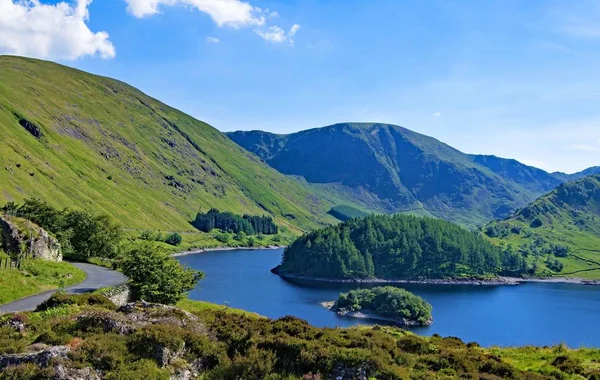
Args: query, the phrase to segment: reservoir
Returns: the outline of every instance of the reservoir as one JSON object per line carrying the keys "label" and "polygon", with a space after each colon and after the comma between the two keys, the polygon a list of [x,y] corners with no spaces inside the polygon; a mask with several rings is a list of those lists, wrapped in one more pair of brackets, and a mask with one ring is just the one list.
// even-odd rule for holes
{"label": "reservoir", "polygon": [[[422,336],[435,334],[458,337],[467,342],[475,341],[484,346],[554,345],[563,342],[572,347],[600,347],[600,287],[587,285],[542,283],[530,283],[516,286],[434,285],[397,285],[422,297],[432,305],[434,322],[432,326],[411,329]],[[339,316],[321,306],[321,302],[336,300],[340,292],[370,285],[360,284],[310,284],[289,282],[269,272],[281,261],[282,249],[240,250],[229,251],[211,251],[177,258],[184,264],[205,272],[206,276],[190,294],[190,299],[206,301],[251,311],[274,319],[289,315],[304,319],[314,326],[325,327],[346,327],[371,322]]]}

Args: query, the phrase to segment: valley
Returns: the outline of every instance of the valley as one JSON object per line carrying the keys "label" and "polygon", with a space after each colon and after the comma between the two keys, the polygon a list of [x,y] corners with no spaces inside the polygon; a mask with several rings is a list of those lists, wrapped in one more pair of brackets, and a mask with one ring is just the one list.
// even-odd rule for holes
{"label": "valley", "polygon": [[[600,336],[591,329],[600,306],[596,285],[600,279],[600,167],[593,167],[575,174],[552,173],[509,159],[464,153],[436,139],[389,123],[342,123],[283,136],[261,131],[224,133],[153,98],[124,83],[44,61],[0,55],[0,215],[3,221],[0,256],[14,268],[0,268],[0,303],[5,303],[45,291],[58,292],[35,310],[0,316],[0,367],[15,379],[27,372],[38,378],[45,372],[93,373],[108,377],[127,372],[131,378],[182,378],[306,378],[312,373],[357,371],[395,379],[408,375],[426,379],[442,370],[454,376],[486,376],[490,378],[545,379],[549,373],[565,379],[596,378],[595,351],[583,347],[600,347]],[[83,273],[62,257],[82,268],[93,268],[126,284],[90,293]],[[28,357],[57,351],[62,364],[32,365]],[[446,356],[461,357],[461,365],[433,364]],[[334,313],[321,305],[337,299]],[[503,346],[544,346],[533,351]],[[377,345],[357,344],[376,337]],[[317,360],[308,354],[316,351],[324,354]],[[54,255],[32,255],[47,249]],[[300,354],[286,356],[300,346]],[[559,328],[567,320],[571,328]],[[537,363],[533,371],[526,362]]]}

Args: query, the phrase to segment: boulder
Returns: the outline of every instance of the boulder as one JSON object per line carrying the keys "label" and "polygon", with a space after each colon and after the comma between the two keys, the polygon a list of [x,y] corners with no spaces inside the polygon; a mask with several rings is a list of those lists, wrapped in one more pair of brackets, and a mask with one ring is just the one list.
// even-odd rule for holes
{"label": "boulder", "polygon": [[55,367],[55,375],[54,379],[59,380],[99,380],[102,378],[98,372],[93,369],[88,367],[80,369],[74,368],[69,368],[63,365],[59,365]]}
{"label": "boulder", "polygon": [[47,231],[33,223],[24,219],[4,215],[0,215],[0,242],[4,251],[9,254],[14,256],[24,254],[28,257],[52,261],[62,261],[62,254],[61,247],[57,239],[51,236]]}
{"label": "boulder", "polygon": [[49,366],[54,359],[62,359],[66,358],[69,351],[69,348],[65,346],[56,346],[40,351],[31,353],[0,355],[0,372],[9,367],[22,365],[23,364],[33,364],[41,368],[45,368]]}

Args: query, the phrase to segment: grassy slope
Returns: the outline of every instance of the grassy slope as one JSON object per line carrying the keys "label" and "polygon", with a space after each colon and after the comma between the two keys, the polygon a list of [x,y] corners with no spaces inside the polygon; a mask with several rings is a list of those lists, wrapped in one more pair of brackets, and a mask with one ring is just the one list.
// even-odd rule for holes
{"label": "grassy slope", "polygon": [[[108,213],[129,228],[186,231],[193,230],[188,223],[197,211],[213,207],[238,213],[272,214],[278,223],[296,231],[314,228],[321,223],[335,221],[324,213],[332,206],[269,167],[211,127],[155,100],[122,82],[89,74],[49,62],[0,55],[0,155],[2,162],[0,173],[0,203],[32,197],[39,197],[58,207],[77,207],[100,213]],[[18,123],[21,117],[38,126],[44,135],[37,140]]]}
{"label": "grassy slope", "polygon": [[85,272],[68,263],[64,262],[57,263],[38,260],[23,263],[22,269],[0,269],[0,304],[11,302],[18,299],[63,286],[70,286],[82,282],[85,278]]}
{"label": "grassy slope", "polygon": [[366,123],[345,123],[322,128],[308,130],[285,136],[270,134],[258,131],[228,133],[230,138],[258,155],[275,168],[286,174],[305,177],[310,189],[338,205],[347,204],[363,209],[381,212],[404,212],[424,216],[435,216],[469,226],[481,225],[495,217],[504,216],[559,184],[561,180],[541,170],[512,161],[490,156],[475,156],[465,154],[437,140],[394,125]]}
{"label": "grassy slope", "polygon": [[[503,221],[490,222],[490,226],[508,227],[508,229],[517,226],[523,230],[520,234],[509,233],[507,236],[491,239],[499,244],[511,244],[515,247],[530,243],[538,237],[548,242],[569,247],[570,251],[568,257],[557,259],[565,265],[559,276],[578,277],[592,279],[600,279],[600,175],[595,175],[561,185],[553,191],[540,198],[528,206],[518,211],[514,215]],[[538,218],[542,223],[541,227],[533,228],[532,224]]]}

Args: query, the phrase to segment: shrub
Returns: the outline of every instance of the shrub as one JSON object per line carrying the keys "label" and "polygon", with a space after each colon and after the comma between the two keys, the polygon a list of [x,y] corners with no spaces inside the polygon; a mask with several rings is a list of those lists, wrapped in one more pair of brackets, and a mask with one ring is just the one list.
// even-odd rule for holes
{"label": "shrub", "polygon": [[172,233],[174,234],[170,234],[165,240],[165,243],[175,246],[177,246],[181,244],[183,240],[181,235],[177,233]]}
{"label": "shrub", "polygon": [[129,284],[134,299],[167,304],[174,304],[184,298],[186,292],[194,288],[199,280],[203,277],[203,273],[184,267],[175,259],[170,256],[164,249],[148,243],[144,243],[133,248],[125,257],[122,264],[123,272],[129,279]]}
{"label": "shrub", "polygon": [[128,352],[124,343],[125,338],[116,334],[99,334],[94,336],[94,339],[86,339],[77,350],[74,355],[79,361],[91,364],[92,367],[105,371],[110,370],[116,370],[123,366],[124,362],[128,357]]}
{"label": "shrub", "polygon": [[47,300],[37,306],[36,311],[44,311],[62,306],[70,305],[87,306],[97,306],[112,310],[116,310],[117,307],[106,297],[102,295],[89,293],[83,294],[67,294],[60,292],[53,295]]}

